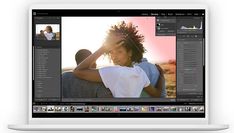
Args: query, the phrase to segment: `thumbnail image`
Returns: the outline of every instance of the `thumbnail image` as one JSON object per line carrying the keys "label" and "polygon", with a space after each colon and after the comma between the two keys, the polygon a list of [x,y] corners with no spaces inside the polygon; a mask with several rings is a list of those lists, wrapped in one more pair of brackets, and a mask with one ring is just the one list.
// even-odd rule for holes
{"label": "thumbnail image", "polygon": [[60,40],[60,35],[59,24],[36,24],[36,40],[49,40],[47,41],[56,40]]}
{"label": "thumbnail image", "polygon": [[155,17],[64,17],[62,20],[62,73],[62,84],[63,98],[176,98],[176,36],[155,36]]}

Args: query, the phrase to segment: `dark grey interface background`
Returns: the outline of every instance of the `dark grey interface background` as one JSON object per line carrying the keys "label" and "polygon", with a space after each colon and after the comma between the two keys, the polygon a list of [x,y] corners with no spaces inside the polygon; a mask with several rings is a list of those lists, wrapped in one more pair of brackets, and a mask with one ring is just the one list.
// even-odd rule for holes
{"label": "dark grey interface background", "polygon": [[156,35],[161,36],[176,36],[176,50],[177,74],[177,102],[202,102],[204,97],[203,96],[204,92],[203,83],[203,78],[204,69],[203,71],[204,63],[204,47],[205,49],[204,42],[204,17],[189,17],[191,16],[177,17],[164,16],[162,17],[156,17],[157,26],[156,31]]}
{"label": "dark grey interface background", "polygon": [[[34,37],[36,38],[33,38],[34,42],[33,47],[33,78],[35,82],[34,83],[34,100],[37,101],[45,101],[56,102],[61,101],[61,70],[61,41],[59,40],[52,40],[48,41],[43,39],[38,38]],[[36,25],[45,24],[55,24],[60,25],[61,23],[61,17],[34,17],[34,24],[35,22],[34,28],[36,28]],[[36,36],[36,32],[34,32],[35,37]]]}

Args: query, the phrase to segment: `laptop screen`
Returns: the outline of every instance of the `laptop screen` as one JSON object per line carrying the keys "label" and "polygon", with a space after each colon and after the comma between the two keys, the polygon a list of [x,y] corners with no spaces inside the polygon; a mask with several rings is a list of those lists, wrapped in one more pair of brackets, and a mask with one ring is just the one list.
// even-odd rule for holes
{"label": "laptop screen", "polygon": [[122,117],[181,118],[205,118],[205,9],[162,9],[158,10],[154,9],[67,9],[32,9],[32,60],[33,64],[32,81],[32,118],[56,118],[107,117],[118,118]]}

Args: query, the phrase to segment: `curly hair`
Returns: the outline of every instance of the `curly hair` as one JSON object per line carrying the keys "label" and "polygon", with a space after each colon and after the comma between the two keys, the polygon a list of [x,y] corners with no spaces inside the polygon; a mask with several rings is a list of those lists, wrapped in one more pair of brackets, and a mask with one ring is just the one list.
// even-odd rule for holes
{"label": "curly hair", "polygon": [[122,21],[116,25],[111,26],[110,31],[109,29],[108,35],[119,34],[121,34],[125,36],[124,42],[122,46],[124,46],[125,47],[127,51],[132,51],[131,61],[133,62],[137,62],[139,63],[143,57],[143,53],[147,52],[146,51],[146,49],[144,48],[142,43],[144,42],[144,37],[143,35],[138,33],[137,26],[133,25],[130,21],[130,23],[125,23],[125,21]]}
{"label": "curly hair", "polygon": [[49,33],[53,32],[52,26],[46,26],[46,28],[49,28],[47,29],[51,32]]}

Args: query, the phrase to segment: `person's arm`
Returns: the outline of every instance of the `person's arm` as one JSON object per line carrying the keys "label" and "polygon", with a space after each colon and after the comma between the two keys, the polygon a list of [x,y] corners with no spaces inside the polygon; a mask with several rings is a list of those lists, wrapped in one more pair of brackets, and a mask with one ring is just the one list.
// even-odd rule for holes
{"label": "person's arm", "polygon": [[160,98],[161,94],[161,91],[157,91],[157,89],[156,89],[151,85],[150,85],[144,88],[145,93],[146,92],[151,96],[153,97]]}
{"label": "person's arm", "polygon": [[99,49],[89,56],[76,67],[73,72],[75,76],[80,77],[78,78],[84,79],[89,81],[100,82],[102,81],[99,73],[97,69],[90,69],[90,66],[92,66],[100,56],[104,53],[122,45],[123,43],[123,37],[121,36],[113,36],[108,38],[107,38],[105,42]]}

